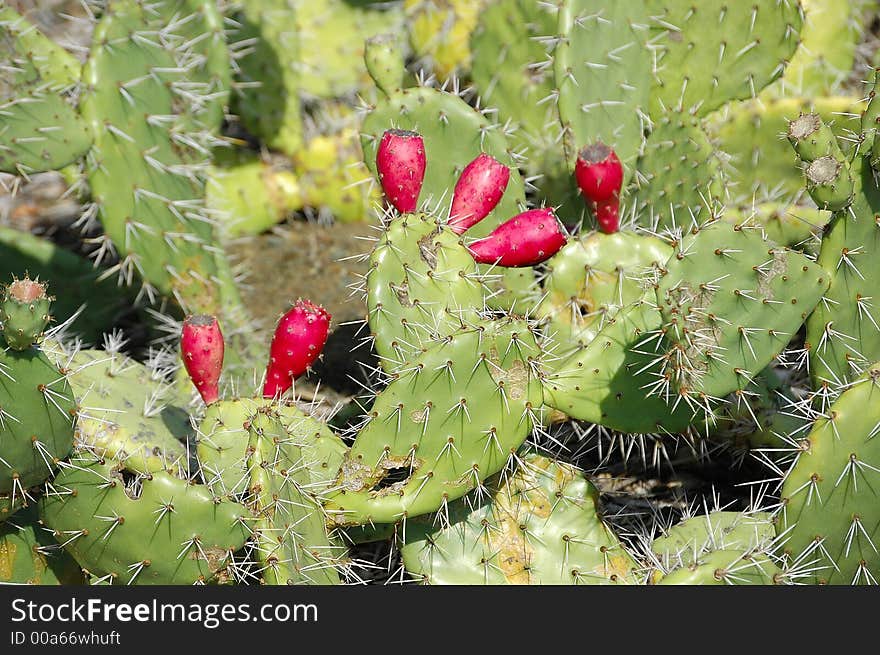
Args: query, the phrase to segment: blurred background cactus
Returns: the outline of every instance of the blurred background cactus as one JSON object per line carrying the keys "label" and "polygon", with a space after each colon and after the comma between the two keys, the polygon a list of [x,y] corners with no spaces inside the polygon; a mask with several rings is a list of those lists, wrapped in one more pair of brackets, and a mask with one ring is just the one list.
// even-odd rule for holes
{"label": "blurred background cactus", "polygon": [[880,325],[873,292],[880,277],[877,78],[880,8],[875,0],[703,0],[479,0],[0,0],[0,490],[0,582],[55,584],[875,584],[880,576],[877,425]]}

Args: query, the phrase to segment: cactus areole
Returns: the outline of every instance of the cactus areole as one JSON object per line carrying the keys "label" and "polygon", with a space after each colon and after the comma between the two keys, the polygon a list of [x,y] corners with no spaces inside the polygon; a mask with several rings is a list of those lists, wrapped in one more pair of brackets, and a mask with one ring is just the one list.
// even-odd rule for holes
{"label": "cactus areole", "polygon": [[217,401],[219,396],[219,381],[222,370],[224,354],[224,339],[216,317],[207,315],[196,315],[185,318],[181,343],[181,350],[186,370],[205,403],[209,405]]}
{"label": "cactus areole", "polygon": [[408,130],[390,129],[384,132],[377,153],[376,163],[382,188],[389,202],[401,213],[409,213],[416,210],[426,170],[426,159],[424,143],[420,134]]}
{"label": "cactus areole", "polygon": [[292,386],[293,380],[304,374],[320,355],[328,336],[331,316],[324,308],[309,301],[300,299],[279,321],[270,348],[270,359],[267,367],[263,395],[266,399],[280,396]]}
{"label": "cactus areole", "polygon": [[623,169],[621,163],[613,149],[599,140],[580,149],[575,169],[575,177],[580,191],[596,217],[600,229],[607,234],[619,231],[619,196],[623,180]]}

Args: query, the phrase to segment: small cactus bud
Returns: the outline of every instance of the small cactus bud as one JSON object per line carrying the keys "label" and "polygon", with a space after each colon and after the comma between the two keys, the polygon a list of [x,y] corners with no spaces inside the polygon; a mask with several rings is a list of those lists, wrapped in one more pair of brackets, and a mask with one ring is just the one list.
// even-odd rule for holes
{"label": "small cactus bud", "polygon": [[426,168],[426,157],[423,139],[418,133],[404,130],[390,129],[384,132],[378,149],[376,162],[381,185],[389,202],[401,213],[408,213],[416,210]]}
{"label": "small cactus bud", "polygon": [[509,182],[510,170],[488,154],[482,153],[467,165],[461,174],[455,186],[448,225],[457,234],[462,234],[487,216],[499,203]]}
{"label": "small cactus bud", "polygon": [[47,295],[47,285],[37,280],[32,280],[27,276],[23,279],[14,279],[3,291],[0,301],[0,323],[2,323],[2,332],[8,346],[14,350],[25,350],[31,347],[42,335],[50,320],[50,305],[53,298]]}
{"label": "small cactus bud", "polygon": [[475,260],[479,263],[494,264],[504,267],[517,267],[532,266],[542,262],[556,254],[566,242],[566,237],[552,209],[545,208],[530,210],[517,215],[500,225],[488,236],[472,243],[468,246]]}
{"label": "small cactus bud", "polygon": [[216,402],[219,396],[219,381],[222,370],[224,354],[224,339],[217,320],[214,316],[202,315],[188,316],[184,321],[181,348],[184,364],[191,379],[206,405]]}
{"label": "small cactus bud", "polygon": [[575,169],[576,181],[584,198],[598,220],[600,229],[607,234],[619,231],[619,196],[623,181],[623,168],[614,150],[599,140],[580,150]]}
{"label": "small cactus bud", "polygon": [[270,348],[270,359],[267,367],[263,395],[267,398],[279,397],[292,386],[293,380],[304,374],[320,355],[328,337],[331,315],[322,307],[314,304],[307,300],[300,299],[279,321]]}

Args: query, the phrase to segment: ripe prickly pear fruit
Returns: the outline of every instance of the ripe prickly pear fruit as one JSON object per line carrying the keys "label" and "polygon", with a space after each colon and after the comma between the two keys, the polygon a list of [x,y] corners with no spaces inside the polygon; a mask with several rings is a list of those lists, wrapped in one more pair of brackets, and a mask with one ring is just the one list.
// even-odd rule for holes
{"label": "ripe prickly pear fruit", "polygon": [[270,348],[270,357],[262,396],[268,398],[279,397],[292,386],[293,380],[302,375],[320,355],[328,336],[331,316],[324,308],[309,301],[300,299],[279,321]]}
{"label": "ripe prickly pear fruit", "polygon": [[186,370],[206,405],[216,402],[219,396],[219,380],[222,370],[224,354],[224,339],[216,317],[208,315],[196,315],[185,318],[181,343],[181,349]]}
{"label": "ripe prickly pear fruit", "polygon": [[552,209],[544,208],[530,210],[517,215],[498,226],[490,235],[472,243],[468,246],[476,262],[507,267],[517,267],[532,266],[542,262],[556,254],[566,244],[566,237]]}
{"label": "ripe prickly pear fruit", "polygon": [[619,231],[619,196],[623,180],[623,167],[613,149],[599,140],[580,150],[575,169],[575,177],[581,192],[597,219],[600,229],[607,234]]}
{"label": "ripe prickly pear fruit", "polygon": [[615,198],[610,200],[595,203],[593,210],[595,216],[600,230],[604,233],[611,234],[618,232],[620,224],[619,215],[619,200]]}
{"label": "ripe prickly pear fruit", "polygon": [[426,168],[426,157],[423,139],[420,134],[408,130],[390,129],[383,133],[377,153],[376,162],[381,185],[389,202],[401,213],[409,213],[416,210]]}
{"label": "ripe prickly pear fruit", "polygon": [[37,280],[32,280],[26,276],[23,280],[15,279],[4,288],[0,302],[0,322],[2,322],[2,333],[9,347],[19,351],[28,349],[39,339],[50,320],[50,304],[53,299],[46,294],[47,289],[46,285]]}
{"label": "ripe prickly pear fruit", "polygon": [[457,234],[461,234],[487,216],[499,203],[506,189],[510,175],[510,169],[486,153],[481,153],[464,168],[455,186],[448,225]]}

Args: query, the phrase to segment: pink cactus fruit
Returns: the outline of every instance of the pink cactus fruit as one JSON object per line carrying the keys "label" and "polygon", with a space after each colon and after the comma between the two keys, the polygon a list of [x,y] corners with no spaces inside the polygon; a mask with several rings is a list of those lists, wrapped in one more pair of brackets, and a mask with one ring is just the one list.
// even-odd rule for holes
{"label": "pink cactus fruit", "polygon": [[400,213],[414,212],[417,208],[426,168],[426,157],[423,139],[418,133],[406,130],[390,129],[384,132],[379,145],[376,161],[380,182],[387,199]]}
{"label": "pink cactus fruit", "polygon": [[486,153],[481,153],[464,168],[455,186],[448,225],[457,234],[462,234],[468,229],[482,220],[498,205],[506,189],[510,175],[510,169]]}
{"label": "pink cactus fruit", "polygon": [[209,405],[217,401],[219,396],[219,381],[222,370],[224,355],[224,339],[216,317],[208,315],[191,315],[184,320],[181,342],[181,349],[185,367],[192,381],[205,403]]}
{"label": "pink cactus fruit", "polygon": [[468,246],[475,260],[479,263],[494,264],[504,267],[517,267],[532,266],[542,262],[551,257],[566,243],[566,236],[551,208],[529,210],[517,215],[498,226],[490,235],[472,243]]}
{"label": "pink cactus fruit", "polygon": [[597,219],[600,230],[606,233],[613,233],[619,231],[619,197],[623,181],[623,167],[613,149],[599,140],[580,150],[575,170],[575,177],[581,192]]}
{"label": "pink cactus fruit", "polygon": [[328,337],[331,316],[324,308],[309,301],[300,299],[294,305],[279,321],[270,348],[270,355],[263,392],[264,397],[271,398],[280,396],[292,386],[293,380],[304,374],[320,355]]}

